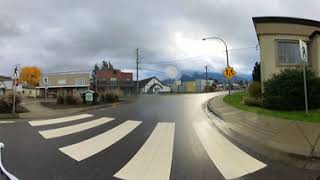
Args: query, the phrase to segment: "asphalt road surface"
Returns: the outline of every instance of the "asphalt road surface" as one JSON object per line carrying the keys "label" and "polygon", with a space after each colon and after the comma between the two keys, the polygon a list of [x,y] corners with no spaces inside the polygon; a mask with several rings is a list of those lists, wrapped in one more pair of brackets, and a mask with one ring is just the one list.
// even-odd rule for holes
{"label": "asphalt road surface", "polygon": [[69,180],[73,179],[78,180],[122,179],[135,180],[219,180],[230,179],[253,180],[315,180],[320,172],[301,169],[285,165],[280,162],[272,161],[265,157],[226,137],[217,130],[204,110],[205,103],[208,99],[222,93],[212,93],[208,94],[199,94],[155,96],[142,96],[135,102],[110,108],[100,109],[79,115],[48,120],[23,122],[10,124],[0,124],[0,141],[6,145],[2,152],[2,161],[8,171],[23,180]]}

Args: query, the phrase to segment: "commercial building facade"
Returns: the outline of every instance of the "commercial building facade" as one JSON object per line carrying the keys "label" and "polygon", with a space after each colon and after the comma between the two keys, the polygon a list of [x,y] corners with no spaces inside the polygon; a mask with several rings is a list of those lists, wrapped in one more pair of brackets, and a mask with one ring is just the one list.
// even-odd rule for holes
{"label": "commercial building facade", "polygon": [[253,21],[258,39],[260,48],[261,74],[262,85],[263,87],[263,82],[272,77],[272,75],[278,73],[284,68],[301,67],[302,63],[300,56],[299,44],[299,40],[307,41],[308,49],[308,68],[310,68],[320,77],[320,22],[312,20],[286,17],[253,17]]}
{"label": "commercial building facade", "polygon": [[40,96],[44,98],[46,85],[43,81],[43,77],[47,77],[48,83],[47,81],[47,86],[48,90],[47,91],[48,97],[56,97],[56,95],[60,92],[66,93],[71,92],[76,92],[81,93],[89,89],[90,87],[90,83],[91,73],[89,72],[64,72],[60,73],[53,73],[42,75],[42,79],[40,81],[39,87],[36,88],[41,90],[40,91]]}
{"label": "commercial building facade", "polygon": [[119,90],[125,95],[129,95],[134,93],[134,90],[135,84],[133,80],[133,74],[130,72],[122,72],[119,70],[100,70],[98,71],[97,71],[95,76],[96,78],[95,87],[96,85],[96,90],[99,92],[103,92],[110,91]]}

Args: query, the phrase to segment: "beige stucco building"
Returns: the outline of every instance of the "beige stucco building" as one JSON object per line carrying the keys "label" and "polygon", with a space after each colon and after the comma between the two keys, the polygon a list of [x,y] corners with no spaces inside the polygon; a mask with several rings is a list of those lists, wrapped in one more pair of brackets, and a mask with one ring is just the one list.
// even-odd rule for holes
{"label": "beige stucco building", "polygon": [[282,68],[297,67],[302,66],[302,62],[300,57],[299,40],[304,40],[308,46],[308,61],[309,59],[308,67],[312,69],[319,77],[320,75],[320,22],[317,21],[304,19],[287,17],[252,17],[259,43],[260,49],[261,73],[261,78],[262,82],[270,78],[274,74],[280,72]]}
{"label": "beige stucco building", "polygon": [[46,77],[47,79],[48,97],[54,97],[56,96],[58,92],[77,92],[81,93],[87,90],[89,90],[90,86],[90,81],[91,73],[89,72],[65,72],[61,73],[54,73],[46,74],[42,75],[39,86],[37,89],[40,89],[40,96],[43,97],[44,95],[45,84],[43,79]]}

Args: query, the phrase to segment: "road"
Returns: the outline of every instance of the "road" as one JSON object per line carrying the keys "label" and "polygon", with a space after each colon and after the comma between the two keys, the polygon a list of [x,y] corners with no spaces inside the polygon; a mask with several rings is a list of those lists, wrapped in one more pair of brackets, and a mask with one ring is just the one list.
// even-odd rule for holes
{"label": "road", "polygon": [[92,179],[106,179],[155,180],[159,179],[184,180],[219,180],[230,179],[253,180],[281,180],[285,179],[308,180],[315,179],[320,173],[313,171],[287,166],[279,162],[272,161],[225,136],[216,128],[204,110],[204,104],[208,99],[221,93],[173,95],[159,96],[141,96],[136,102],[109,108],[95,110],[81,115],[37,122],[33,121],[8,124],[0,124],[0,142],[4,142],[6,147],[3,151],[3,162],[8,171],[15,175],[20,179],[29,180]]}

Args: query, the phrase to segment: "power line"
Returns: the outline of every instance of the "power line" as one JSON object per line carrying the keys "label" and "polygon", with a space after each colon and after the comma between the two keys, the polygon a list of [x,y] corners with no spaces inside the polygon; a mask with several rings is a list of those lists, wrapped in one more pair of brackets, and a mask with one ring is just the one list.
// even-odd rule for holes
{"label": "power line", "polygon": [[[166,64],[170,63],[168,64],[175,62],[179,62],[186,61],[191,59],[200,60],[205,60],[203,59],[198,59],[196,58],[207,57],[210,55],[199,55],[201,56],[196,56],[183,58],[179,59],[173,59],[164,61],[154,62],[144,62],[144,64]],[[253,49],[253,48],[257,50],[256,47],[257,46],[250,46],[248,47],[244,47],[240,48],[230,49],[227,51],[237,51],[249,49]],[[217,52],[221,52],[225,50],[220,50],[222,51],[214,51]],[[164,57],[163,59],[165,59]]]}

